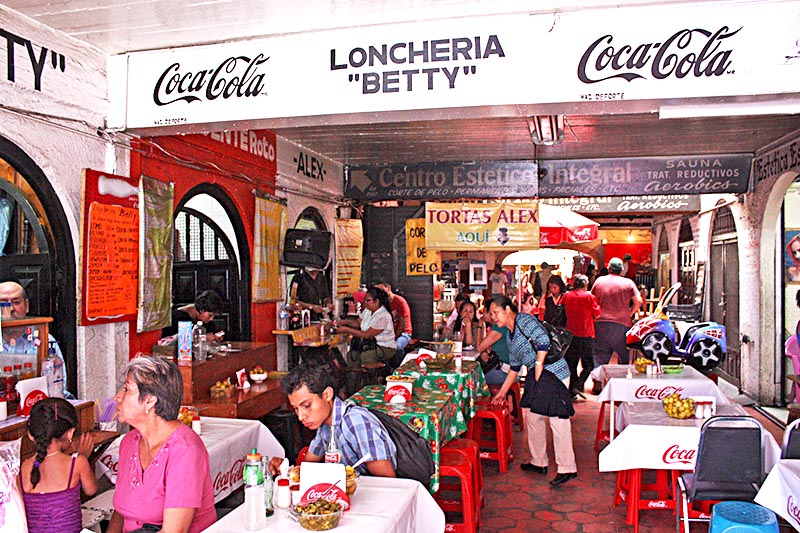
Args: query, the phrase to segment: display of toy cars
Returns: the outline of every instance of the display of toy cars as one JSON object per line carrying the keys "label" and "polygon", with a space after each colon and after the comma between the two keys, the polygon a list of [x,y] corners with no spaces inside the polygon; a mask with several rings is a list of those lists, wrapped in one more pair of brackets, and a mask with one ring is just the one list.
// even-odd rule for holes
{"label": "display of toy cars", "polygon": [[725,359],[727,348],[725,327],[715,322],[702,322],[691,324],[682,337],[675,323],[669,317],[666,310],[670,302],[681,287],[679,282],[668,289],[658,303],[653,313],[635,323],[627,332],[626,342],[629,347],[641,350],[644,356],[654,361],[658,358],[662,364],[679,359],[699,370],[706,371],[715,367]]}

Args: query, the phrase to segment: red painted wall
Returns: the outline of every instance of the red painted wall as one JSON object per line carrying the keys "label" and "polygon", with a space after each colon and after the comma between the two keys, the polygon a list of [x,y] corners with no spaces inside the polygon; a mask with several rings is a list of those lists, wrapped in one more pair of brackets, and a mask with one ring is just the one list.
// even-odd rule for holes
{"label": "red painted wall", "polygon": [[[191,135],[150,138],[135,142],[131,158],[130,176],[144,175],[166,182],[174,182],[175,208],[191,189],[201,184],[212,184],[218,186],[230,199],[235,206],[243,223],[251,258],[250,272],[252,276],[253,236],[255,198],[252,190],[256,188],[266,192],[274,193],[276,171],[275,134],[265,130],[243,133],[233,132],[222,138],[224,142],[211,137],[203,135]],[[275,342],[275,337],[272,333],[276,320],[274,303],[251,304],[251,316],[252,340],[258,342]],[[152,345],[161,337],[161,330],[136,334],[136,321],[130,323],[130,352],[132,356],[139,352],[150,353]],[[193,162],[189,165],[181,163],[169,155]]]}
{"label": "red painted wall", "polygon": [[652,243],[638,243],[634,244],[624,243],[607,243],[605,246],[605,258],[606,264],[613,257],[623,258],[624,254],[630,253],[634,262],[642,264],[648,261],[652,253]]}

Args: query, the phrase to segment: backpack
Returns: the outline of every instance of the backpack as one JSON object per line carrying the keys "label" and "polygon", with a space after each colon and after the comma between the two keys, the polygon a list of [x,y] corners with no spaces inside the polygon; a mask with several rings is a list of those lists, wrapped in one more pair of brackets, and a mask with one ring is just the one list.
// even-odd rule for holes
{"label": "backpack", "polygon": [[377,417],[389,434],[396,447],[396,458],[397,466],[395,471],[397,478],[415,479],[427,488],[430,484],[430,477],[434,474],[435,468],[430,449],[425,439],[400,420],[381,411],[369,408],[370,412]]}

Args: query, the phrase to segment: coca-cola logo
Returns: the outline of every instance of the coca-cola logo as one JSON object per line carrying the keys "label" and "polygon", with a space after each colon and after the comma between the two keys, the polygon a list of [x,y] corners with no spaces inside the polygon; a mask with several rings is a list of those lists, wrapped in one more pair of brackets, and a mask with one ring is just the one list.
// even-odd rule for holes
{"label": "coca-cola logo", "polygon": [[407,401],[411,399],[411,392],[405,386],[399,385],[394,385],[387,388],[384,394],[384,402],[390,402],[396,396],[403,398]]}
{"label": "coca-cola logo", "polygon": [[213,484],[215,496],[238,485],[243,479],[243,472],[245,460],[244,458],[240,458],[233,463],[227,472],[220,471],[215,475]]}
{"label": "coca-cola logo", "polygon": [[796,522],[800,522],[800,507],[798,507],[798,504],[794,498],[793,495],[789,495],[787,499],[787,512]]}
{"label": "coca-cola logo", "polygon": [[681,393],[684,389],[683,387],[667,386],[660,388],[650,388],[646,385],[642,385],[635,391],[634,395],[636,399],[662,400],[673,393]]}
{"label": "coca-cola logo", "polygon": [[224,99],[256,96],[264,92],[264,83],[265,73],[258,72],[258,68],[270,58],[259,54],[252,58],[245,56],[228,57],[215,67],[194,72],[181,70],[181,64],[176,62],[167,67],[158,79],[153,92],[153,100],[160,107],[180,101],[192,102],[204,99],[211,101],[221,97]]}
{"label": "coca-cola logo", "polygon": [[665,509],[669,506],[668,505],[667,501],[663,500],[649,500],[647,506],[648,504],[648,508],[655,509]]}
{"label": "coca-cola logo", "polygon": [[29,416],[32,407],[39,401],[43,399],[47,398],[47,394],[41,390],[35,389],[27,394],[19,407],[19,412],[24,416]]}
{"label": "coca-cola logo", "polygon": [[300,504],[303,505],[322,499],[331,502],[338,502],[341,506],[343,510],[348,510],[350,502],[349,498],[344,490],[337,486],[332,488],[330,483],[319,483],[308,488],[301,498]]}
{"label": "coca-cola logo", "polygon": [[609,34],[600,37],[587,48],[580,60],[577,73],[580,81],[590,84],[614,78],[622,78],[629,82],[635,79],[646,78],[641,72],[649,71],[653,79],[664,79],[674,75],[675,78],[721,76],[730,69],[732,49],[722,49],[723,41],[736,35],[742,28],[733,31],[727,26],[723,26],[715,32],[699,28],[679,30],[663,42],[616,45],[612,44],[614,37]]}
{"label": "coca-cola logo", "polygon": [[674,444],[666,449],[662,457],[662,461],[666,464],[680,464],[691,465],[694,461],[696,450],[694,449],[682,449],[676,444]]}
{"label": "coca-cola logo", "polygon": [[112,454],[105,454],[99,459],[101,463],[107,468],[115,475],[118,471],[118,461],[114,461]]}

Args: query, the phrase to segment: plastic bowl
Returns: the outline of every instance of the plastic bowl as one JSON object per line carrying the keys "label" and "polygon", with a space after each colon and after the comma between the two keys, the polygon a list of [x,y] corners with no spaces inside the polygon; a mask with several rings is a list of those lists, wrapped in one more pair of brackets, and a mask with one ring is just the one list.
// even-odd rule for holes
{"label": "plastic bowl", "polygon": [[634,362],[634,366],[636,370],[640,373],[646,373],[648,366],[655,364],[654,361],[644,358],[637,358]]}
{"label": "plastic bowl", "polygon": [[447,354],[437,354],[437,358],[426,359],[425,361],[427,368],[436,370],[440,370],[446,368],[449,363],[451,362],[455,354],[449,353]]}
{"label": "plastic bowl", "polygon": [[667,404],[662,399],[662,406],[665,412],[669,417],[677,419],[687,419],[693,416],[695,412],[696,404],[697,403],[690,399],[689,403],[690,407],[682,411],[678,411],[674,409],[668,409]]}
{"label": "plastic bowl", "polygon": [[438,354],[447,354],[452,352],[454,348],[455,343],[452,341],[436,341],[428,343],[431,345],[431,349],[435,351]]}
{"label": "plastic bowl", "polygon": [[663,365],[662,368],[665,373],[672,374],[677,374],[683,371],[684,365]]}
{"label": "plastic bowl", "polygon": [[332,513],[324,514],[311,514],[298,511],[299,506],[295,506],[291,508],[291,512],[304,529],[312,531],[323,531],[333,529],[338,526],[342,513],[341,509]]}
{"label": "plastic bowl", "polygon": [[268,374],[267,372],[261,373],[254,373],[250,372],[249,375],[251,380],[257,383],[260,383],[264,381],[268,378]]}
{"label": "plastic bowl", "polygon": [[196,407],[192,406],[184,405],[180,406],[178,415],[177,419],[186,425],[191,427],[194,415],[199,415],[199,411]]}

